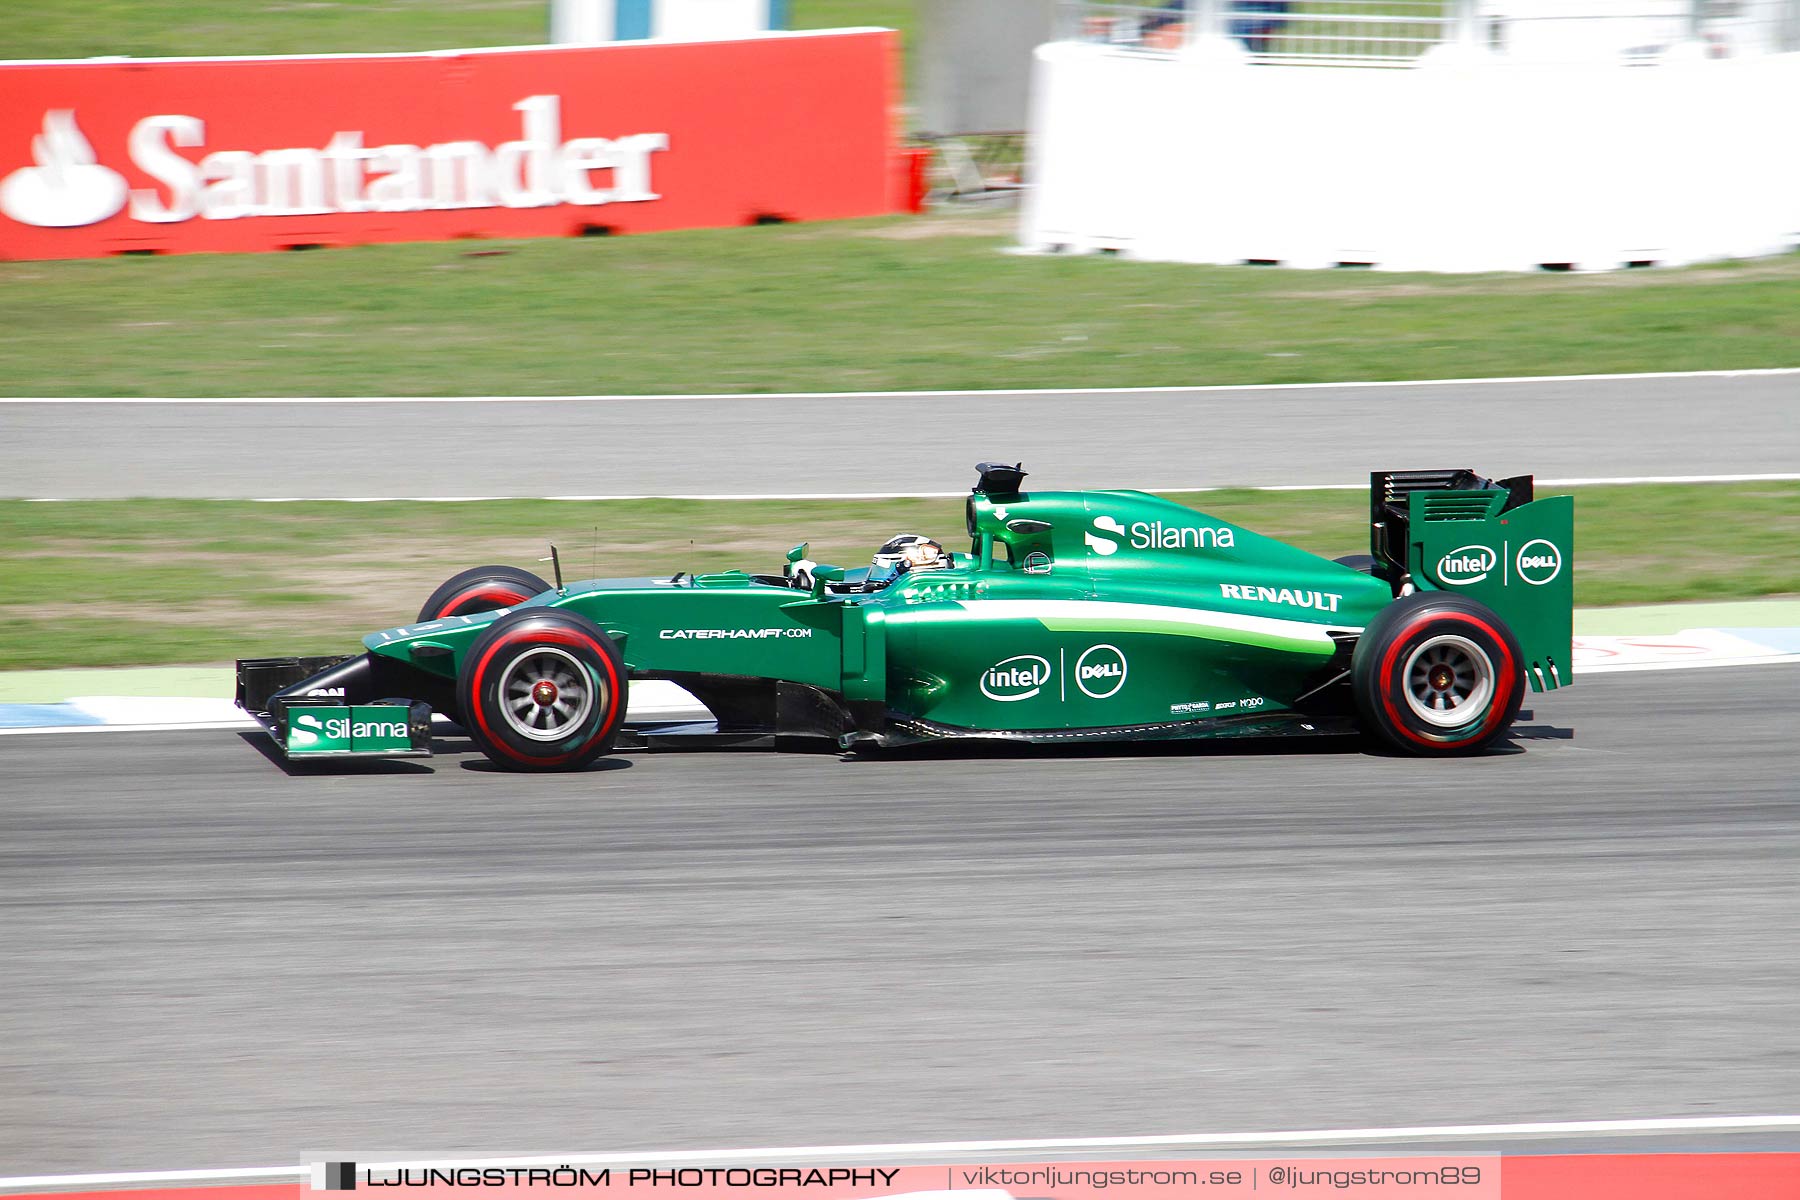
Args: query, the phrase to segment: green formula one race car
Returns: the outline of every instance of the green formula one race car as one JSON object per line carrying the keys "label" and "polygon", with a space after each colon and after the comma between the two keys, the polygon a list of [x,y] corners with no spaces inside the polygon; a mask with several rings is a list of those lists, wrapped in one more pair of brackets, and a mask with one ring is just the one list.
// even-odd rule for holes
{"label": "green formula one race car", "polygon": [[[238,703],[262,722],[287,757],[430,753],[433,711],[457,723],[495,764],[520,771],[574,770],[617,748],[735,746],[861,750],[956,738],[1048,743],[1365,734],[1412,755],[1475,754],[1506,736],[1526,690],[1553,690],[1571,682],[1573,498],[1534,499],[1530,476],[1493,481],[1466,470],[1386,472],[1371,476],[1371,556],[1333,562],[1145,492],[1026,492],[1021,467],[986,463],[964,509],[969,552],[949,555],[926,537],[896,538],[866,571],[815,565],[796,546],[779,574],[727,573],[577,582],[551,584],[512,567],[478,567],[452,578],[427,601],[416,623],[368,635],[358,656],[239,661]],[[626,709],[630,680],[679,683],[713,714],[710,723],[633,722]]]}

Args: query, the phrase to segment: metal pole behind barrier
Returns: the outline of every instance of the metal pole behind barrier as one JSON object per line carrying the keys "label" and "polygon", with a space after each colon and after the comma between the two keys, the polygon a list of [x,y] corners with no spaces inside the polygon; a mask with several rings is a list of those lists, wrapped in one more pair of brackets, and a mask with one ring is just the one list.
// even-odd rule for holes
{"label": "metal pole behind barrier", "polygon": [[1480,27],[1479,0],[1451,0],[1450,13],[1452,17],[1452,40],[1466,46],[1475,46],[1485,43]]}
{"label": "metal pole behind barrier", "polygon": [[1774,42],[1775,48],[1783,52],[1790,52],[1800,50],[1800,0],[1786,0],[1778,17],[1778,25]]}
{"label": "metal pole behind barrier", "polygon": [[1189,0],[1189,11],[1190,27],[1194,32],[1194,36],[1211,38],[1224,36],[1225,26],[1223,15],[1225,0]]}

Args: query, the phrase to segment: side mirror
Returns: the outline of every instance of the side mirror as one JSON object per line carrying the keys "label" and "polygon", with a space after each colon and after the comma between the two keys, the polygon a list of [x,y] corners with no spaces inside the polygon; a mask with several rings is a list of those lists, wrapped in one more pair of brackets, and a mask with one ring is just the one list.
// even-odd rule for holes
{"label": "side mirror", "polygon": [[819,566],[813,570],[813,581],[812,596],[815,600],[824,598],[827,584],[841,581],[845,576],[845,571],[842,567],[828,566]]}
{"label": "side mirror", "polygon": [[799,561],[805,557],[809,548],[809,543],[804,542],[789,550],[786,554],[785,558],[788,563],[794,563]]}

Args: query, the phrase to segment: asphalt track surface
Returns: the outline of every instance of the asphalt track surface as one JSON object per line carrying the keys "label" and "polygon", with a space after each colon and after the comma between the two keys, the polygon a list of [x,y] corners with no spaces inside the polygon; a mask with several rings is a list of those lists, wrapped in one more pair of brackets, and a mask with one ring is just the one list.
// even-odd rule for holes
{"label": "asphalt track surface", "polygon": [[1024,460],[1041,486],[1172,488],[1367,482],[1369,470],[1468,467],[1497,475],[1531,472],[1542,478],[1746,474],[1800,471],[1800,374],[1715,375],[1111,393],[689,398],[663,397],[388,403],[0,403],[0,495],[28,498],[215,497],[220,498],[494,497],[954,492],[969,487],[977,460]]}
{"label": "asphalt track surface", "polygon": [[1310,752],[1044,753],[875,759],[745,753],[631,755],[570,778],[498,774],[457,740],[431,761],[340,765],[292,775],[238,732],[13,736],[0,743],[0,1174],[288,1163],[317,1150],[548,1152],[1161,1133],[1790,1112],[1800,1100],[1800,669],[1769,667],[1604,676],[1535,702],[1514,748],[1476,760],[1429,762],[1374,756],[1337,742]]}

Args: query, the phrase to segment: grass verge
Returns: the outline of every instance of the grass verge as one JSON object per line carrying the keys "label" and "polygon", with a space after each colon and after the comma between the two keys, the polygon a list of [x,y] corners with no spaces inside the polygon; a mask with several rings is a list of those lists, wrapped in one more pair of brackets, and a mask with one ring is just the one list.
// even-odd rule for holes
{"label": "grass verge", "polygon": [[136,396],[562,394],[1225,384],[1793,366],[1800,341],[1800,255],[1752,263],[1604,276],[1388,276],[1007,255],[1009,214],[936,216],[584,239],[357,247],[304,254],[210,255],[0,264],[0,394]]}
{"label": "grass verge", "polygon": [[[126,55],[135,57],[412,51],[542,43],[548,39],[550,0],[123,0],[8,0],[0,6],[0,55],[10,58],[52,58]],[[913,20],[910,0],[793,0],[789,21],[794,30],[874,25],[908,30]]]}
{"label": "grass verge", "polygon": [[[10,548],[0,583],[0,669],[213,662],[268,653],[322,653],[353,648],[362,633],[410,620],[429,591],[453,572],[477,563],[508,562],[549,574],[535,562],[553,538],[563,553],[567,577],[672,574],[676,569],[776,569],[787,546],[805,537],[820,561],[860,564],[875,545],[898,531],[920,531],[953,540],[960,535],[961,505],[952,499],[848,502],[514,501],[457,504],[320,502],[287,504],[211,501],[0,502],[0,543]],[[1800,593],[1800,483],[1578,488],[1576,603],[1591,606]],[[1176,497],[1208,512],[1331,557],[1366,551],[1366,496],[1352,491],[1297,493],[1222,491]]]}

